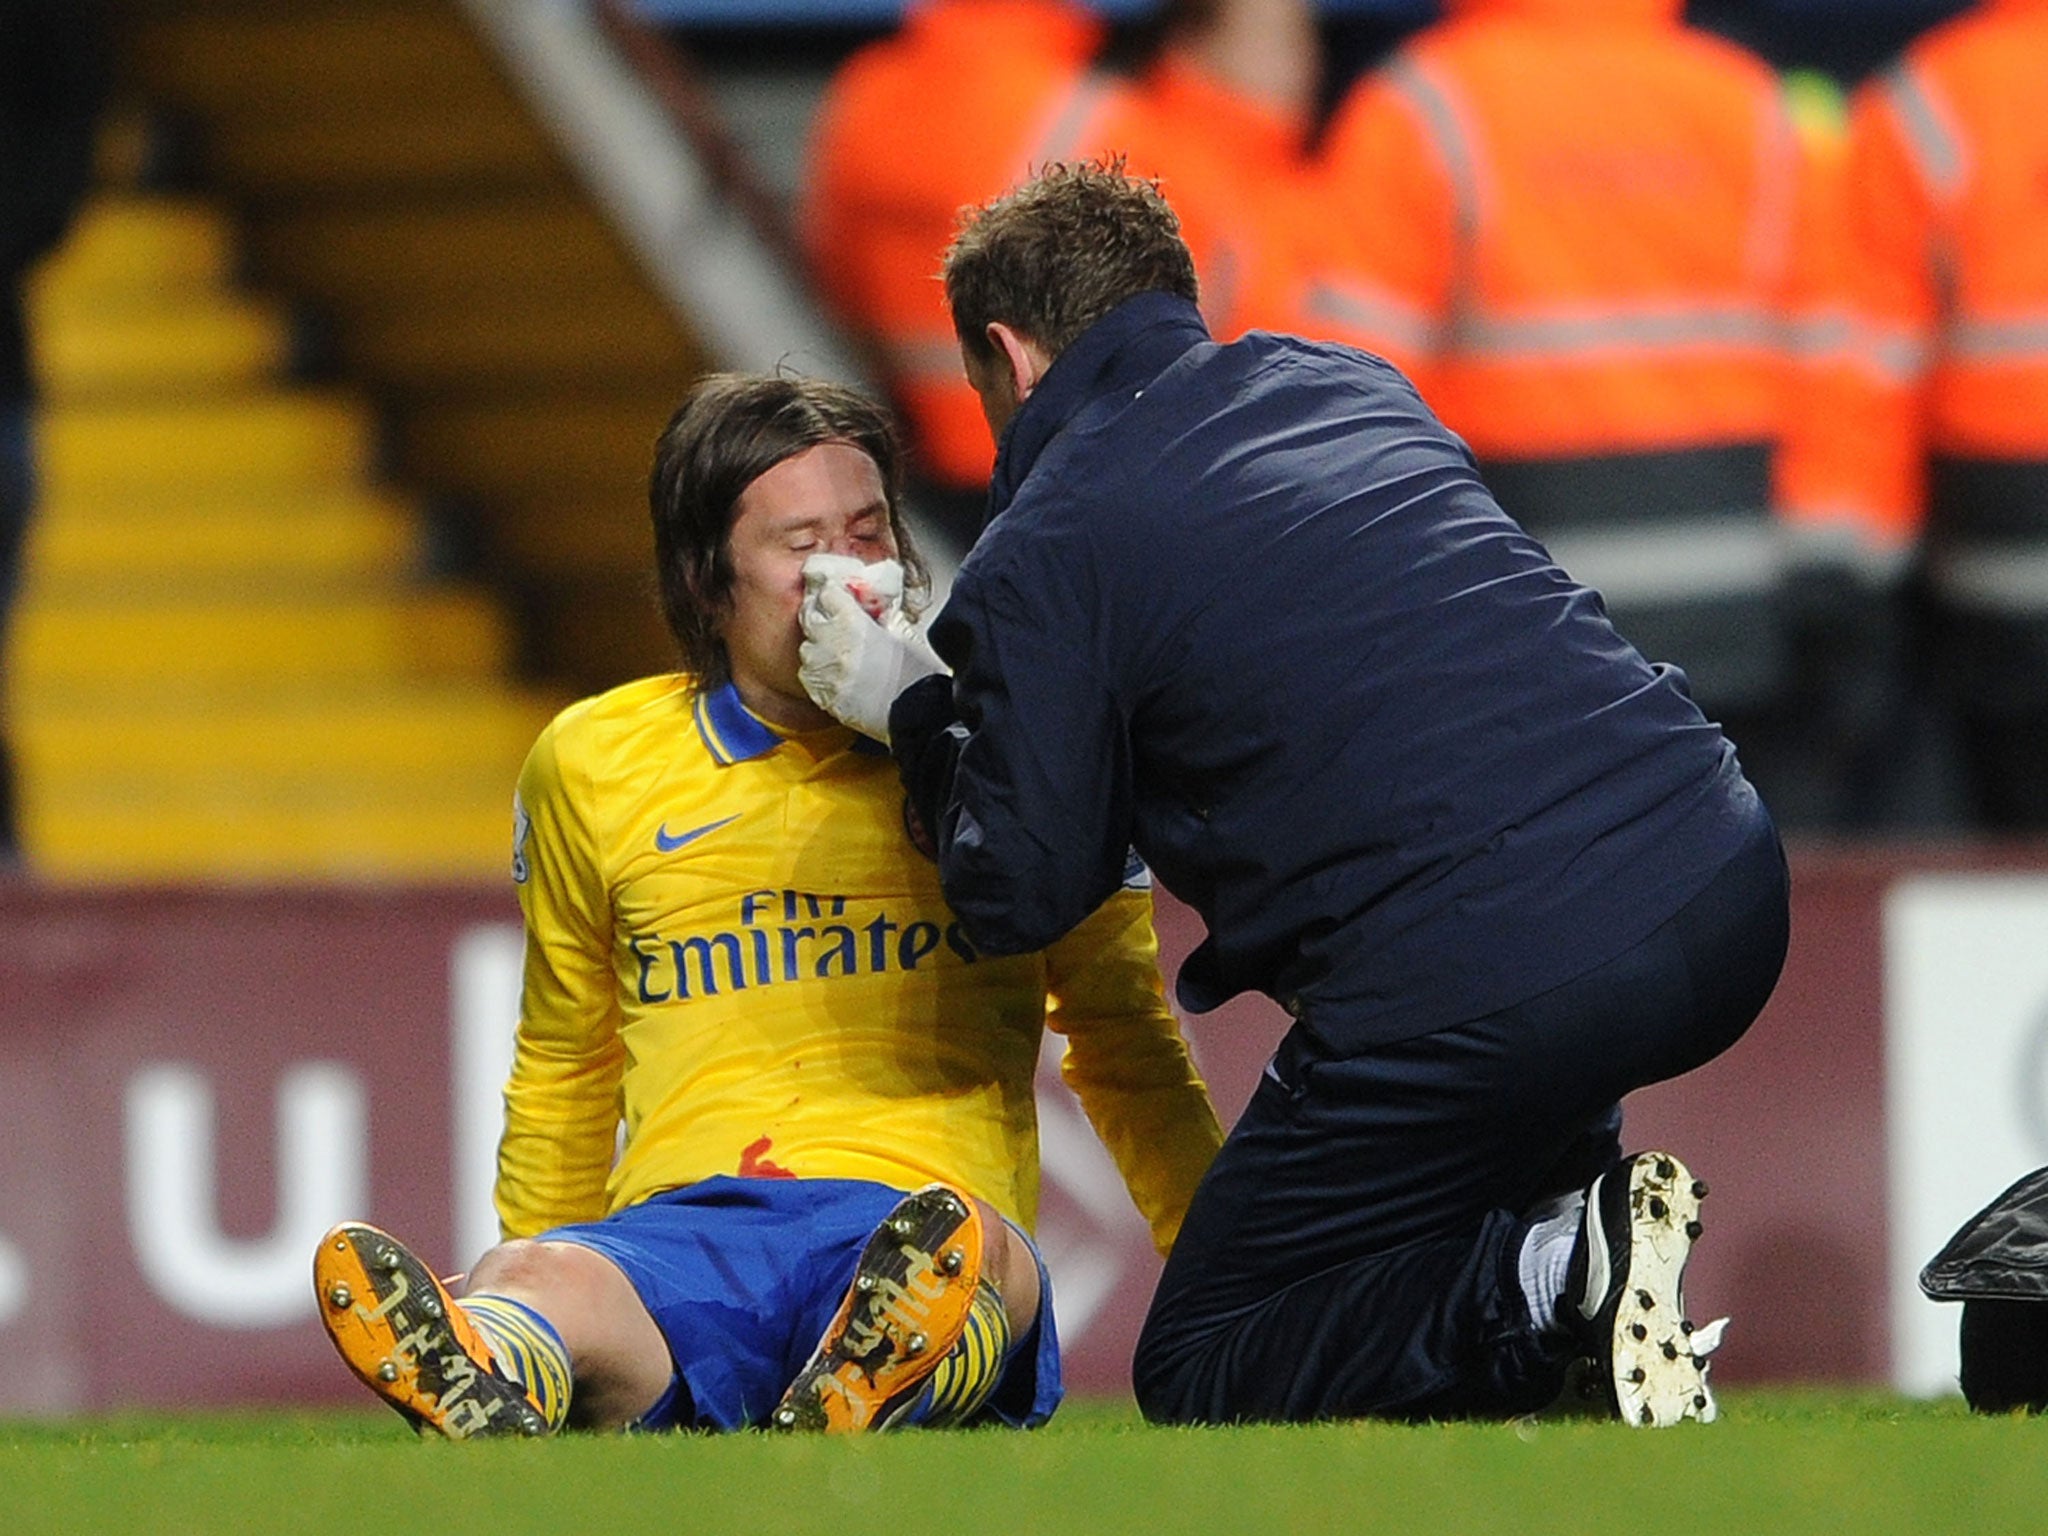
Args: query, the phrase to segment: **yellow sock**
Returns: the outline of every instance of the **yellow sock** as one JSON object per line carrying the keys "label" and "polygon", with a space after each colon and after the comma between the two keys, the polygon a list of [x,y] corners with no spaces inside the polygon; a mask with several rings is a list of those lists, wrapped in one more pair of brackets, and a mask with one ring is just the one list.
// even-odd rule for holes
{"label": "yellow sock", "polygon": [[930,1427],[946,1427],[965,1423],[986,1403],[996,1384],[1013,1346],[1012,1328],[1001,1296],[994,1284],[984,1276],[978,1283],[964,1331],[934,1372],[914,1421]]}
{"label": "yellow sock", "polygon": [[559,1430],[566,1420],[573,1381],[568,1353],[558,1333],[542,1315],[528,1305],[508,1297],[486,1294],[466,1297],[458,1302],[491,1350],[494,1368],[503,1376],[523,1386],[548,1423],[551,1431]]}

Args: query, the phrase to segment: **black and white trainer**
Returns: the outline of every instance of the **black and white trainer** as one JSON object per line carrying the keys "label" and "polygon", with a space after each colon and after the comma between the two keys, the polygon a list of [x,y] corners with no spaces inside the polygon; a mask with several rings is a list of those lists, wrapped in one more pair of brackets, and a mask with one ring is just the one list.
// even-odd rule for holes
{"label": "black and white trainer", "polygon": [[1597,1384],[1622,1422],[1639,1427],[1667,1427],[1688,1419],[1712,1422],[1718,1409],[1707,1383],[1708,1356],[1720,1343],[1727,1319],[1697,1327],[1685,1317],[1682,1278],[1693,1244],[1703,1231],[1698,1212],[1708,1189],[1671,1153],[1650,1151],[1624,1158],[1595,1180],[1587,1192],[1583,1224],[1571,1257],[1563,1301],[1567,1321],[1587,1346]]}

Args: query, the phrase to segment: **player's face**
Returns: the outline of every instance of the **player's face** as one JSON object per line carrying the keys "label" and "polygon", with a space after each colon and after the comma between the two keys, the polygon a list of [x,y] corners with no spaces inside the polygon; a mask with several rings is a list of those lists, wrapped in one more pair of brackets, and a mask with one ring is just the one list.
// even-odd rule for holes
{"label": "player's face", "polygon": [[899,556],[879,468],[863,450],[843,442],[816,445],[776,465],[752,482],[742,494],[727,538],[734,579],[720,631],[741,698],[757,715],[786,729],[816,729],[832,722],[804,692],[798,674],[804,561],[818,553],[849,555],[868,563]]}

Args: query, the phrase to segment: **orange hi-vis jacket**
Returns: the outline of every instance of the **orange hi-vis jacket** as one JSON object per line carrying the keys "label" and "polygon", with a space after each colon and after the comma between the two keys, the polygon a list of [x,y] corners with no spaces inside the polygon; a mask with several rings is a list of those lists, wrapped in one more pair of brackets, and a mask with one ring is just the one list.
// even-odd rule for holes
{"label": "orange hi-vis jacket", "polygon": [[1203,285],[1205,314],[1219,336],[1234,336],[1263,314],[1278,314],[1280,242],[1266,238],[1267,220],[1249,209],[1292,195],[1299,181],[1301,125],[1290,123],[1169,56],[1135,83],[1094,67],[1104,30],[1093,14],[1066,0],[932,0],[909,10],[902,30],[857,52],[830,84],[813,129],[801,225],[815,280],[837,314],[878,344],[891,393],[907,421],[919,471],[943,485],[966,488],[985,485],[995,453],[976,398],[967,385],[938,273],[962,209],[996,197],[1048,162],[1123,153],[1132,172],[1156,177],[1179,215]]}
{"label": "orange hi-vis jacket", "polygon": [[1098,96],[1094,114],[1076,129],[1084,153],[1124,153],[1133,172],[1155,177],[1177,215],[1198,270],[1203,317],[1217,340],[1233,340],[1252,327],[1282,328],[1289,317],[1299,249],[1322,219],[1306,198],[1305,123],[1235,90],[1169,48],[1132,86]]}
{"label": "orange hi-vis jacket", "polygon": [[1814,213],[1806,161],[1773,71],[1741,49],[1679,24],[1680,0],[1448,0],[1448,20],[1417,35],[1343,103],[1321,153],[1317,184],[1340,235],[1315,260],[1304,303],[1306,328],[1377,351],[1408,371],[1442,419],[1469,442],[1494,493],[1580,579],[1602,590],[1621,628],[1654,659],[1679,659],[1712,709],[1758,704],[1781,687],[1786,661],[1778,616],[1784,554],[1774,516],[1772,479],[1786,415],[1797,231]]}
{"label": "orange hi-vis jacket", "polygon": [[836,312],[879,344],[891,391],[906,418],[921,471],[944,484],[965,486],[986,480],[994,452],[977,400],[967,385],[938,275],[961,208],[995,196],[1022,177],[1042,145],[1067,137],[1063,119],[1103,40],[1102,26],[1090,13],[1066,0],[942,0],[910,9],[900,32],[857,51],[830,83],[812,130],[801,229],[814,278]]}
{"label": "orange hi-vis jacket", "polygon": [[[2048,627],[2048,115],[2040,98],[2048,81],[2048,0],[1991,0],[1921,37],[1893,67],[1865,83],[1852,106],[1846,192],[1851,283],[1863,364],[1841,414],[1858,450],[1846,458],[1864,476],[1859,494],[1904,536],[1919,536],[1929,593],[1965,622]],[[2048,638],[2034,654],[2048,660]]]}

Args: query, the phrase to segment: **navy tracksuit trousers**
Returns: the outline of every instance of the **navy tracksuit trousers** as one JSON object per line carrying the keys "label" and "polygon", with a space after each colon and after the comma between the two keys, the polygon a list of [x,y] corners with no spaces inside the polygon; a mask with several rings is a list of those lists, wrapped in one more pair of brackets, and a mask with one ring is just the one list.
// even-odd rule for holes
{"label": "navy tracksuit trousers", "polygon": [[1499,1416],[1536,1410],[1557,1396],[1574,1350],[1535,1334],[1516,1273],[1526,1210],[1547,1197],[1586,1185],[1621,1154],[1619,1100],[1631,1090],[1687,1072],[1733,1045],[1760,1011],[1778,979],[1788,940],[1788,886],[1782,848],[1762,812],[1755,833],[1700,894],[1638,946],[1570,982],[1493,1015],[1413,1039],[1343,1051],[1340,1022],[1312,1016],[1292,1029],[1195,1196],[1155,1295],[1133,1362],[1136,1394],[1147,1417],[1166,1422]]}

